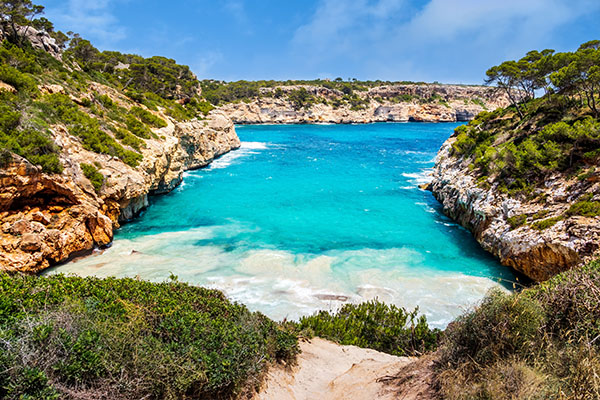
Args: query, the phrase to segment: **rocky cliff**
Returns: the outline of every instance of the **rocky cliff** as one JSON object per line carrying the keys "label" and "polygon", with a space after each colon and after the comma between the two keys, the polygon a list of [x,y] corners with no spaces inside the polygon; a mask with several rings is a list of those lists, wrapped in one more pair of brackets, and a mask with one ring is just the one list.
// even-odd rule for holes
{"label": "rocky cliff", "polygon": [[593,195],[590,200],[600,199],[600,183],[597,174],[584,179],[556,172],[546,179],[543,185],[535,189],[535,199],[513,196],[499,188],[496,182],[490,187],[481,184],[481,177],[473,170],[470,159],[452,156],[452,145],[457,139],[455,134],[442,147],[437,157],[430,189],[443,206],[445,213],[470,231],[483,248],[497,257],[501,263],[514,269],[537,281],[543,281],[557,273],[588,261],[599,255],[600,235],[600,217],[569,215],[570,208],[580,197]]}
{"label": "rocky cliff", "polygon": [[[362,91],[354,91],[355,98],[349,102],[343,101],[345,95],[341,91],[324,87],[302,85],[290,86],[280,86],[273,88],[261,88],[261,96],[246,102],[229,103],[219,107],[237,123],[248,124],[349,123],[396,122],[418,121],[423,122],[446,122],[467,121],[473,119],[475,115],[484,110],[507,106],[509,102],[507,97],[493,88],[478,86],[445,85],[433,84],[407,84],[403,85],[378,86]],[[311,104],[299,106],[286,95],[299,90],[305,90],[314,99]]]}
{"label": "rocky cliff", "polygon": [[[179,122],[162,115],[168,126],[154,131],[157,137],[145,140],[142,163],[134,168],[113,157],[88,151],[84,149],[79,139],[71,135],[60,125],[54,126],[51,131],[55,141],[61,148],[60,158],[65,170],[60,174],[46,174],[23,158],[13,155],[0,170],[0,270],[27,272],[37,272],[80,253],[89,251],[97,246],[105,246],[112,241],[113,231],[122,222],[132,218],[148,205],[148,195],[168,192],[180,184],[184,170],[200,168],[207,165],[215,158],[238,147],[240,143],[231,120],[220,111],[214,111],[204,120]],[[97,192],[84,174],[81,167],[83,163],[95,165],[104,177],[102,188]],[[110,88],[95,84],[94,89],[110,92]]]}

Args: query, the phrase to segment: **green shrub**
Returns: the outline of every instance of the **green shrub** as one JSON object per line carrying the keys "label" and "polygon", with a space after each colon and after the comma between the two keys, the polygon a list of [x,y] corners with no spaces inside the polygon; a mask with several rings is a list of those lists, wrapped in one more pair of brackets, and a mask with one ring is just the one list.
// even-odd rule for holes
{"label": "green shrub", "polygon": [[583,200],[575,203],[571,205],[567,212],[568,215],[575,215],[591,217],[600,216],[600,201],[589,201]]}
{"label": "green shrub", "polygon": [[131,279],[106,279],[53,276],[47,277],[11,276],[0,272],[0,398],[44,398],[89,397],[89,392],[101,398],[138,398],[161,399],[192,398],[206,399],[233,398],[245,388],[252,388],[258,385],[268,363],[278,361],[292,362],[297,352],[297,339],[260,313],[251,313],[242,305],[229,302],[222,293],[175,282],[153,283]]}
{"label": "green shrub", "polygon": [[[79,137],[84,148],[91,151],[102,154],[106,154],[117,157],[129,165],[135,167],[142,158],[141,154],[124,149],[116,140],[102,129],[98,120],[81,111],[78,106],[65,95],[59,94],[45,95],[41,100],[34,103],[38,111],[40,117],[50,124],[54,124],[61,123],[67,126],[71,135]],[[139,124],[142,124],[134,118],[130,117]]]}
{"label": "green shrub", "polygon": [[532,224],[532,227],[540,231],[544,230],[553,226],[558,222],[564,219],[564,217],[562,216],[555,216],[557,217],[553,217],[537,221]]}
{"label": "green shrub", "polygon": [[156,116],[148,111],[136,106],[129,110],[131,114],[135,116],[141,121],[146,124],[156,128],[162,128],[167,126],[167,123],[162,119]]}
{"label": "green shrub", "polygon": [[510,295],[495,290],[490,293],[477,309],[459,318],[448,326],[438,352],[439,358],[435,368],[436,382],[441,394],[450,399],[472,399],[487,398],[510,399],[515,398],[554,399],[595,399],[600,390],[600,382],[595,378],[600,371],[600,344],[596,338],[600,336],[600,278],[600,262],[596,261],[585,266],[562,273],[543,283]]}
{"label": "green shrub", "polygon": [[322,311],[312,316],[301,318],[297,328],[342,344],[369,348],[396,355],[418,355],[434,349],[437,344],[439,331],[430,329],[427,324],[425,316],[417,316],[418,309],[408,313],[405,309],[374,300],[357,305],[351,304],[346,304],[336,313]]}
{"label": "green shrub", "polygon": [[80,166],[85,176],[89,179],[93,186],[96,192],[99,192],[102,187],[104,183],[105,178],[98,170],[94,165],[82,163],[81,162]]}
{"label": "green shrub", "polygon": [[132,115],[127,115],[125,121],[127,128],[130,132],[136,136],[141,138],[148,139],[152,137],[152,132],[144,123],[140,121]]}
{"label": "green shrub", "polygon": [[141,139],[137,137],[128,131],[121,128],[115,128],[114,130],[116,138],[120,140],[122,144],[129,146],[133,148],[139,152],[142,148],[146,147],[146,143]]}
{"label": "green shrub", "polygon": [[[33,164],[41,166],[43,171],[47,173],[58,173],[62,172],[63,168],[58,157],[58,148],[54,143],[47,129],[42,126],[38,126],[34,128],[22,128],[21,114],[13,102],[14,96],[4,93],[0,95],[0,149],[4,155],[5,160],[8,160],[11,152],[21,156],[25,158]],[[29,125],[35,126],[34,121],[29,121]]]}
{"label": "green shrub", "polygon": [[37,86],[35,81],[32,77],[27,74],[21,72],[17,69],[10,66],[4,64],[0,64],[0,81],[4,82],[12,86],[20,92],[28,93],[32,93],[37,92]]}
{"label": "green shrub", "polygon": [[515,229],[525,224],[527,219],[527,215],[525,214],[520,214],[508,218],[507,221],[511,228],[511,229]]}

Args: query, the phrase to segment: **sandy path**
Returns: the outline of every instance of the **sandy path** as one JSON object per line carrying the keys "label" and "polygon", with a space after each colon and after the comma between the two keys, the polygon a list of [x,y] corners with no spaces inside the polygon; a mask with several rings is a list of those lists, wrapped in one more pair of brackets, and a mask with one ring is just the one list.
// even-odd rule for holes
{"label": "sandy path", "polygon": [[368,349],[364,349],[353,346],[342,346],[319,338],[315,338],[308,342],[300,342],[302,352],[298,357],[298,365],[292,369],[274,368],[268,373],[267,380],[261,391],[254,399],[261,400],[326,400],[349,399],[356,400],[393,399],[397,397],[394,387],[376,381],[380,378],[397,374],[400,369],[414,360],[406,357],[397,357]]}

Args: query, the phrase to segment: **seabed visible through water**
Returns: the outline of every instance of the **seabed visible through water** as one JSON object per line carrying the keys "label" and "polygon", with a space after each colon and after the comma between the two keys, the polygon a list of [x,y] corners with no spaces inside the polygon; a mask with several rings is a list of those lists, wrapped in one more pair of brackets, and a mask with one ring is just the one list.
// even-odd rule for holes
{"label": "seabed visible through water", "polygon": [[170,194],[152,198],[151,205],[140,218],[119,230],[111,248],[52,269],[49,273],[128,277],[164,281],[173,273],[182,281],[223,290],[230,298],[276,319],[296,319],[320,309],[335,309],[345,301],[359,302],[375,298],[411,309],[418,306],[433,327],[443,327],[482,298],[491,287],[502,287],[501,281],[514,281],[513,274],[480,248],[470,234],[442,214],[441,207],[430,193],[419,189],[419,184],[426,182],[438,150],[458,124],[408,123],[384,123],[363,125],[336,125],[240,126],[236,128],[243,147],[220,158],[204,169],[186,173],[183,184]]}

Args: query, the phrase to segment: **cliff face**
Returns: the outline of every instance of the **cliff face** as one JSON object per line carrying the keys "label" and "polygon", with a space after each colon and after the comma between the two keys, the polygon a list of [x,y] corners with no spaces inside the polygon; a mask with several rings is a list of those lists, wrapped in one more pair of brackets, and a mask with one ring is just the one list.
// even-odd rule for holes
{"label": "cliff face", "polygon": [[[113,231],[121,222],[132,218],[148,205],[148,195],[168,192],[180,184],[184,170],[199,168],[207,165],[216,157],[238,147],[240,143],[231,120],[221,112],[213,111],[206,120],[195,120],[188,122],[176,122],[166,117],[169,126],[155,131],[157,138],[146,140],[146,147],[143,151],[143,160],[137,168],[132,168],[116,158],[91,152],[84,149],[78,139],[71,136],[60,126],[54,127],[52,132],[56,142],[62,149],[60,157],[65,170],[59,175],[48,175],[21,157],[15,156],[0,169],[0,270],[27,272],[37,272],[79,253],[91,250],[96,246],[104,246],[112,241]],[[98,194],[79,166],[83,163],[95,164],[106,180]]]}
{"label": "cliff face", "polygon": [[[235,123],[249,124],[343,123],[400,122],[414,121],[425,122],[451,122],[472,120],[482,110],[508,106],[509,102],[505,96],[492,88],[476,86],[440,85],[415,85],[378,86],[365,91],[355,93],[363,103],[355,108],[346,103],[336,107],[335,102],[343,97],[343,93],[338,90],[311,86],[283,86],[275,88],[263,88],[261,92],[262,96],[247,103],[243,102],[226,104],[220,108],[229,115]],[[275,94],[277,89],[281,93],[288,93],[303,88],[318,101],[310,106],[299,107],[283,96],[278,98]]]}
{"label": "cliff face", "polygon": [[[567,211],[574,200],[586,194],[600,194],[600,185],[596,175],[582,181],[575,176],[570,177],[558,173],[547,179],[542,187],[536,189],[537,200],[520,200],[503,193],[494,184],[488,189],[478,186],[476,176],[470,169],[468,160],[451,156],[451,147],[457,137],[451,137],[442,147],[437,157],[430,189],[443,206],[446,214],[471,231],[483,248],[498,257],[501,263],[514,269],[537,281],[545,280],[557,273],[588,261],[599,255],[600,235],[600,217],[568,216]],[[511,226],[510,218],[521,217],[523,221],[540,218],[550,221],[554,218],[561,217],[555,224],[543,229],[537,229],[535,225],[523,224],[517,227]]]}

